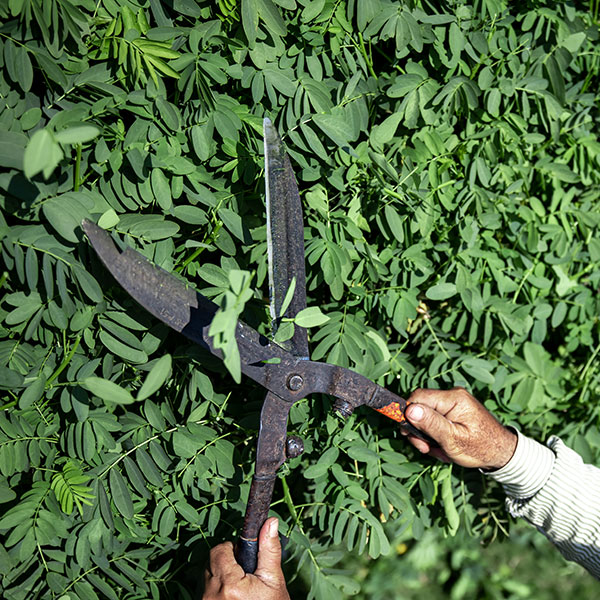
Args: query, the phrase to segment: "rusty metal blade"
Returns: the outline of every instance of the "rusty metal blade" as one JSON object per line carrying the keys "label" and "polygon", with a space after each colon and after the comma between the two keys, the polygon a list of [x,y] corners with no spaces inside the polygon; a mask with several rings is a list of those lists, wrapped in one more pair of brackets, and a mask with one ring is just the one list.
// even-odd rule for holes
{"label": "rusty metal blade", "polygon": [[[289,158],[275,127],[269,119],[265,118],[263,123],[265,155],[265,178],[270,301],[271,316],[274,334],[279,324],[281,309],[290,284],[295,276],[295,289],[292,300],[283,316],[292,318],[300,311],[306,307],[306,286],[304,252],[304,235],[302,207],[297,184]],[[282,345],[293,354],[308,359],[308,342],[307,333],[304,328],[296,326],[294,336]]]}
{"label": "rusty metal blade", "polygon": [[[135,250],[128,248],[121,253],[108,233],[88,220],[83,220],[82,227],[100,259],[118,282],[139,304],[167,325],[200,345],[221,359],[222,352],[214,346],[208,331],[213,317],[218,308],[214,303],[173,275],[153,264]],[[264,387],[289,400],[295,400],[297,396],[286,390],[285,373],[288,369],[293,369],[298,359],[242,322],[238,320],[236,335],[240,355],[242,372]],[[270,360],[280,361],[276,364],[264,363]]]}

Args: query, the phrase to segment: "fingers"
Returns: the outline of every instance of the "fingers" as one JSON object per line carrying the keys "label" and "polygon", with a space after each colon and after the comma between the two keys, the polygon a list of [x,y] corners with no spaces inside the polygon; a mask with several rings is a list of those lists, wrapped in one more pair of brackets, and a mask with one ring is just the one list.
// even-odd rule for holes
{"label": "fingers", "polygon": [[[435,440],[443,447],[446,442],[451,439],[453,433],[453,424],[434,408],[427,405],[418,403],[413,403],[408,406],[405,412],[407,418],[412,424]],[[428,443],[422,440],[417,441],[416,437],[412,444],[422,452],[429,452],[430,448]]]}
{"label": "fingers", "polygon": [[222,578],[231,576],[240,579],[244,576],[244,572],[242,568],[235,559],[232,542],[225,542],[212,548],[210,552],[209,569],[210,573],[214,575],[218,574]]}
{"label": "fingers", "polygon": [[259,534],[259,548],[255,575],[270,585],[279,585],[283,580],[283,575],[281,567],[281,546],[278,533],[278,519],[273,517],[268,519],[264,524]]}
{"label": "fingers", "polygon": [[414,436],[409,436],[408,441],[419,451],[424,454],[428,454],[439,460],[443,462],[449,463],[451,461],[447,454],[440,448],[433,448],[425,441],[421,439]]}
{"label": "fingers", "polygon": [[461,388],[456,388],[449,391],[426,389],[416,389],[407,400],[411,403],[421,404],[430,408],[444,415],[451,411],[457,405],[457,393],[467,393]]}

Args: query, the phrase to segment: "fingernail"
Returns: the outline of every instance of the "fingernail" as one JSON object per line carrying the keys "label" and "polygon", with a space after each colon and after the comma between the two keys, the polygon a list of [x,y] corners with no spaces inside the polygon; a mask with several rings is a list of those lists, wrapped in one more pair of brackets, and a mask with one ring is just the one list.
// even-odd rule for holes
{"label": "fingernail", "polygon": [[410,409],[410,419],[413,421],[419,421],[423,418],[424,414],[424,411],[422,407],[417,405],[413,405]]}
{"label": "fingernail", "polygon": [[276,518],[270,522],[268,529],[268,535],[270,538],[274,538],[278,536],[278,519]]}

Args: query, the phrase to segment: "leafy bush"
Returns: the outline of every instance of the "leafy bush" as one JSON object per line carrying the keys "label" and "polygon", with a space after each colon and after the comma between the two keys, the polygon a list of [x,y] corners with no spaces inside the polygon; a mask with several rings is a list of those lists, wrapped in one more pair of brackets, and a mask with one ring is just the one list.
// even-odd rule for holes
{"label": "leafy bush", "polygon": [[[103,269],[82,234],[80,220],[91,218],[162,267],[179,274],[218,302],[245,293],[235,282],[252,277],[243,319],[268,334],[265,225],[262,195],[262,117],[271,116],[285,137],[304,199],[308,305],[321,307],[330,321],[312,331],[312,358],[349,366],[401,394],[418,387],[467,386],[504,420],[539,438],[558,432],[588,460],[598,457],[599,323],[600,239],[597,18],[569,3],[486,0],[436,2],[329,0],[177,0],[165,4],[154,0],[16,0],[1,3],[0,234],[5,270],[0,279],[0,385],[5,394],[0,418],[1,592],[6,599],[192,598],[206,550],[239,528],[249,486],[262,390],[235,384],[222,366],[139,308]],[[492,540],[506,528],[500,494],[481,476],[417,457],[388,422],[363,410],[342,425],[331,414],[329,398],[311,398],[293,407],[289,429],[305,438],[306,452],[283,469],[273,500],[292,554],[291,571],[309,571],[311,599],[358,592],[356,580],[339,568],[343,553],[331,552],[334,545],[374,558],[391,553],[390,539],[402,532],[408,545],[434,532]]]}
{"label": "leafy bush", "polygon": [[558,597],[591,598],[595,595],[596,580],[577,564],[564,561],[552,544],[536,531],[523,524],[511,533],[511,539],[483,548],[475,538],[442,538],[429,530],[418,542],[407,544],[399,540],[395,545],[396,552],[384,559],[370,560],[364,556],[353,557],[348,567],[362,586],[361,593],[355,596],[361,600],[418,600],[425,597],[435,600],[494,600],[505,598],[524,600],[553,600]]}

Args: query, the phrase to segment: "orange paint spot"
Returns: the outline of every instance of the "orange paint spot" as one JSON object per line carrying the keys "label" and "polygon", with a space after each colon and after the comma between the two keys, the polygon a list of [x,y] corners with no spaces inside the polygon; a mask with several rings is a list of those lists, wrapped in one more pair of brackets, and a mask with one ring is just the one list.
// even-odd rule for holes
{"label": "orange paint spot", "polygon": [[[400,423],[402,423],[406,421],[405,415],[403,410],[399,403],[393,402],[386,406],[376,410],[382,414]],[[408,406],[408,401],[405,405]]]}

